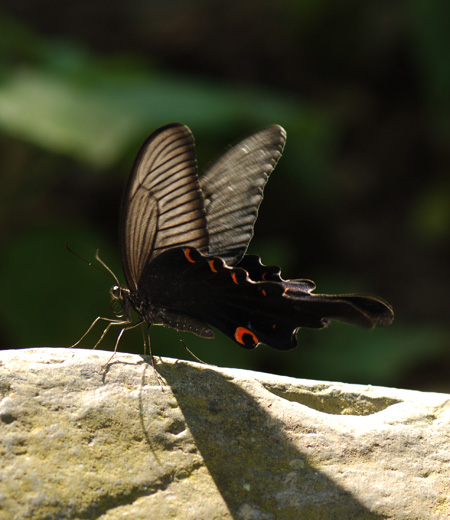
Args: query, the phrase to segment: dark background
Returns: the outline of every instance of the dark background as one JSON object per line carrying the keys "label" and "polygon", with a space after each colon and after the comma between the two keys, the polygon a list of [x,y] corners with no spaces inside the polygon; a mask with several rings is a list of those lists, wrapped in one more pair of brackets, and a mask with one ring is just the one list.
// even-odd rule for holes
{"label": "dark background", "polygon": [[[200,168],[208,164],[226,145],[267,124],[278,123],[288,130],[286,151],[268,185],[250,250],[261,255],[264,263],[282,264],[284,277],[315,279],[319,292],[369,292],[386,298],[397,312],[394,326],[369,332],[336,323],[324,331],[299,331],[299,349],[281,353],[263,346],[249,353],[221,335],[213,342],[184,334],[185,343],[204,361],[221,365],[251,368],[300,377],[450,391],[450,180],[449,173],[450,65],[450,3],[444,0],[375,1],[287,0],[272,1],[230,0],[98,2],[71,2],[3,0],[0,16],[0,242],[0,344],[3,349],[39,346],[68,346],[78,339],[97,315],[109,315],[109,280],[65,251],[65,242],[90,261],[99,247],[103,258],[122,279],[117,239],[117,223],[121,192],[134,157],[143,139],[159,125],[178,120],[190,126],[196,137]],[[162,355],[190,358],[172,330],[152,328],[153,352]],[[142,340],[138,330],[124,337],[119,350],[142,353]],[[82,343],[89,349],[102,333],[100,327]],[[100,348],[112,348],[116,336],[112,332]]]}

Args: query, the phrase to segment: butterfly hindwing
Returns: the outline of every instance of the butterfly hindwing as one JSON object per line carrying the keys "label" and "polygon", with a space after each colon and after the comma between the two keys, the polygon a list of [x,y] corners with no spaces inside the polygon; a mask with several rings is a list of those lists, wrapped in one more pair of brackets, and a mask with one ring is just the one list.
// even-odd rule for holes
{"label": "butterfly hindwing", "polygon": [[150,288],[154,295],[153,302],[163,322],[169,314],[173,323],[173,317],[184,323],[186,315],[194,319],[196,324],[202,323],[216,327],[244,348],[255,348],[260,342],[281,350],[287,350],[296,347],[296,332],[300,327],[322,328],[327,326],[332,318],[363,327],[370,328],[383,321],[381,317],[388,319],[392,312],[389,306],[379,298],[351,295],[328,295],[312,294],[315,285],[307,280],[282,280],[278,266],[263,266],[256,256],[250,255],[241,261],[249,270],[239,267],[230,267],[219,257],[205,256],[193,248],[179,248],[165,252],[151,264],[145,274],[145,286]]}

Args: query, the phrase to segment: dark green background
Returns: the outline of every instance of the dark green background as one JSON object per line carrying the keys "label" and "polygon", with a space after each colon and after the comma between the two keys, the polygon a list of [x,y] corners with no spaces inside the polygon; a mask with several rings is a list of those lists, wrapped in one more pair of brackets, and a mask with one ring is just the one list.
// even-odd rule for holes
{"label": "dark green background", "polygon": [[[121,190],[141,141],[156,127],[175,120],[188,124],[196,136],[200,168],[208,164],[226,145],[269,123],[284,125],[289,136],[285,153],[268,185],[250,250],[261,255],[264,262],[283,265],[283,276],[315,279],[320,292],[371,292],[387,299],[397,312],[394,326],[369,332],[336,323],[322,332],[299,331],[299,349],[280,353],[264,346],[248,353],[220,334],[216,341],[201,340],[185,333],[186,344],[204,361],[221,365],[258,369],[301,377],[450,391],[450,184],[449,169],[450,65],[450,4],[444,0],[377,1],[285,0],[274,1],[230,0],[91,2],[84,0],[68,3],[5,0],[0,15],[0,240],[0,348],[70,345],[80,337],[96,315],[109,315],[109,280],[65,251],[65,242],[90,261],[99,247],[103,259],[122,277],[117,240],[117,225]],[[189,357],[173,331],[152,328],[153,353],[177,357]],[[141,354],[142,341],[138,330],[125,336],[119,349]],[[102,332],[99,327],[82,345],[90,349]],[[109,335],[101,348],[112,348],[116,334]]]}

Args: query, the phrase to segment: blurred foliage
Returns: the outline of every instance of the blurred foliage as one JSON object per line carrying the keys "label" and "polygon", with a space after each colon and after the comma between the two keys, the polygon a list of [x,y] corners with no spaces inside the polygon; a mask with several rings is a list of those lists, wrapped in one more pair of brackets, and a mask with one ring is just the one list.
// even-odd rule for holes
{"label": "blurred foliage", "polygon": [[[189,125],[196,136],[200,167],[204,166],[229,143],[269,123],[279,123],[288,130],[287,148],[267,188],[251,247],[267,263],[282,264],[284,277],[314,278],[320,292],[373,292],[392,302],[398,318],[392,327],[366,332],[336,323],[324,331],[299,331],[299,349],[282,354],[264,346],[248,353],[220,334],[214,342],[183,334],[187,346],[206,362],[278,372],[292,376],[450,391],[450,182],[449,175],[450,67],[448,63],[450,35],[446,28],[450,5],[442,0],[401,2],[257,1],[136,1],[126,4],[82,1],[57,7],[54,3],[5,0],[0,15],[0,162],[1,166],[0,219],[2,254],[0,261],[0,348],[73,344],[97,315],[109,316],[109,279],[66,252],[65,242],[90,262],[97,250],[116,273],[121,273],[116,233],[121,190],[135,154],[146,135],[162,124],[177,120]],[[155,354],[190,358],[174,332],[154,326],[150,333]],[[120,350],[142,353],[142,338],[138,329],[122,339]],[[89,349],[100,336],[102,329],[99,324],[82,345]],[[100,348],[114,348],[115,334],[109,334]]]}

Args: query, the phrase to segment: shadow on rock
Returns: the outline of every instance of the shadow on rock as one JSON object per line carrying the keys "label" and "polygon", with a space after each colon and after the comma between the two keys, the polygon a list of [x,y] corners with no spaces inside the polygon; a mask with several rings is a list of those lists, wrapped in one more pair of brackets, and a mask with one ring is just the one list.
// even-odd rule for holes
{"label": "shadow on rock", "polygon": [[194,440],[217,487],[235,518],[288,519],[306,518],[311,519],[380,519],[386,517],[370,511],[353,496],[308,463],[306,456],[295,447],[284,431],[284,424],[273,417],[240,385],[212,369],[188,365],[181,362],[172,365],[158,364],[158,372],[164,377],[174,393]]}

